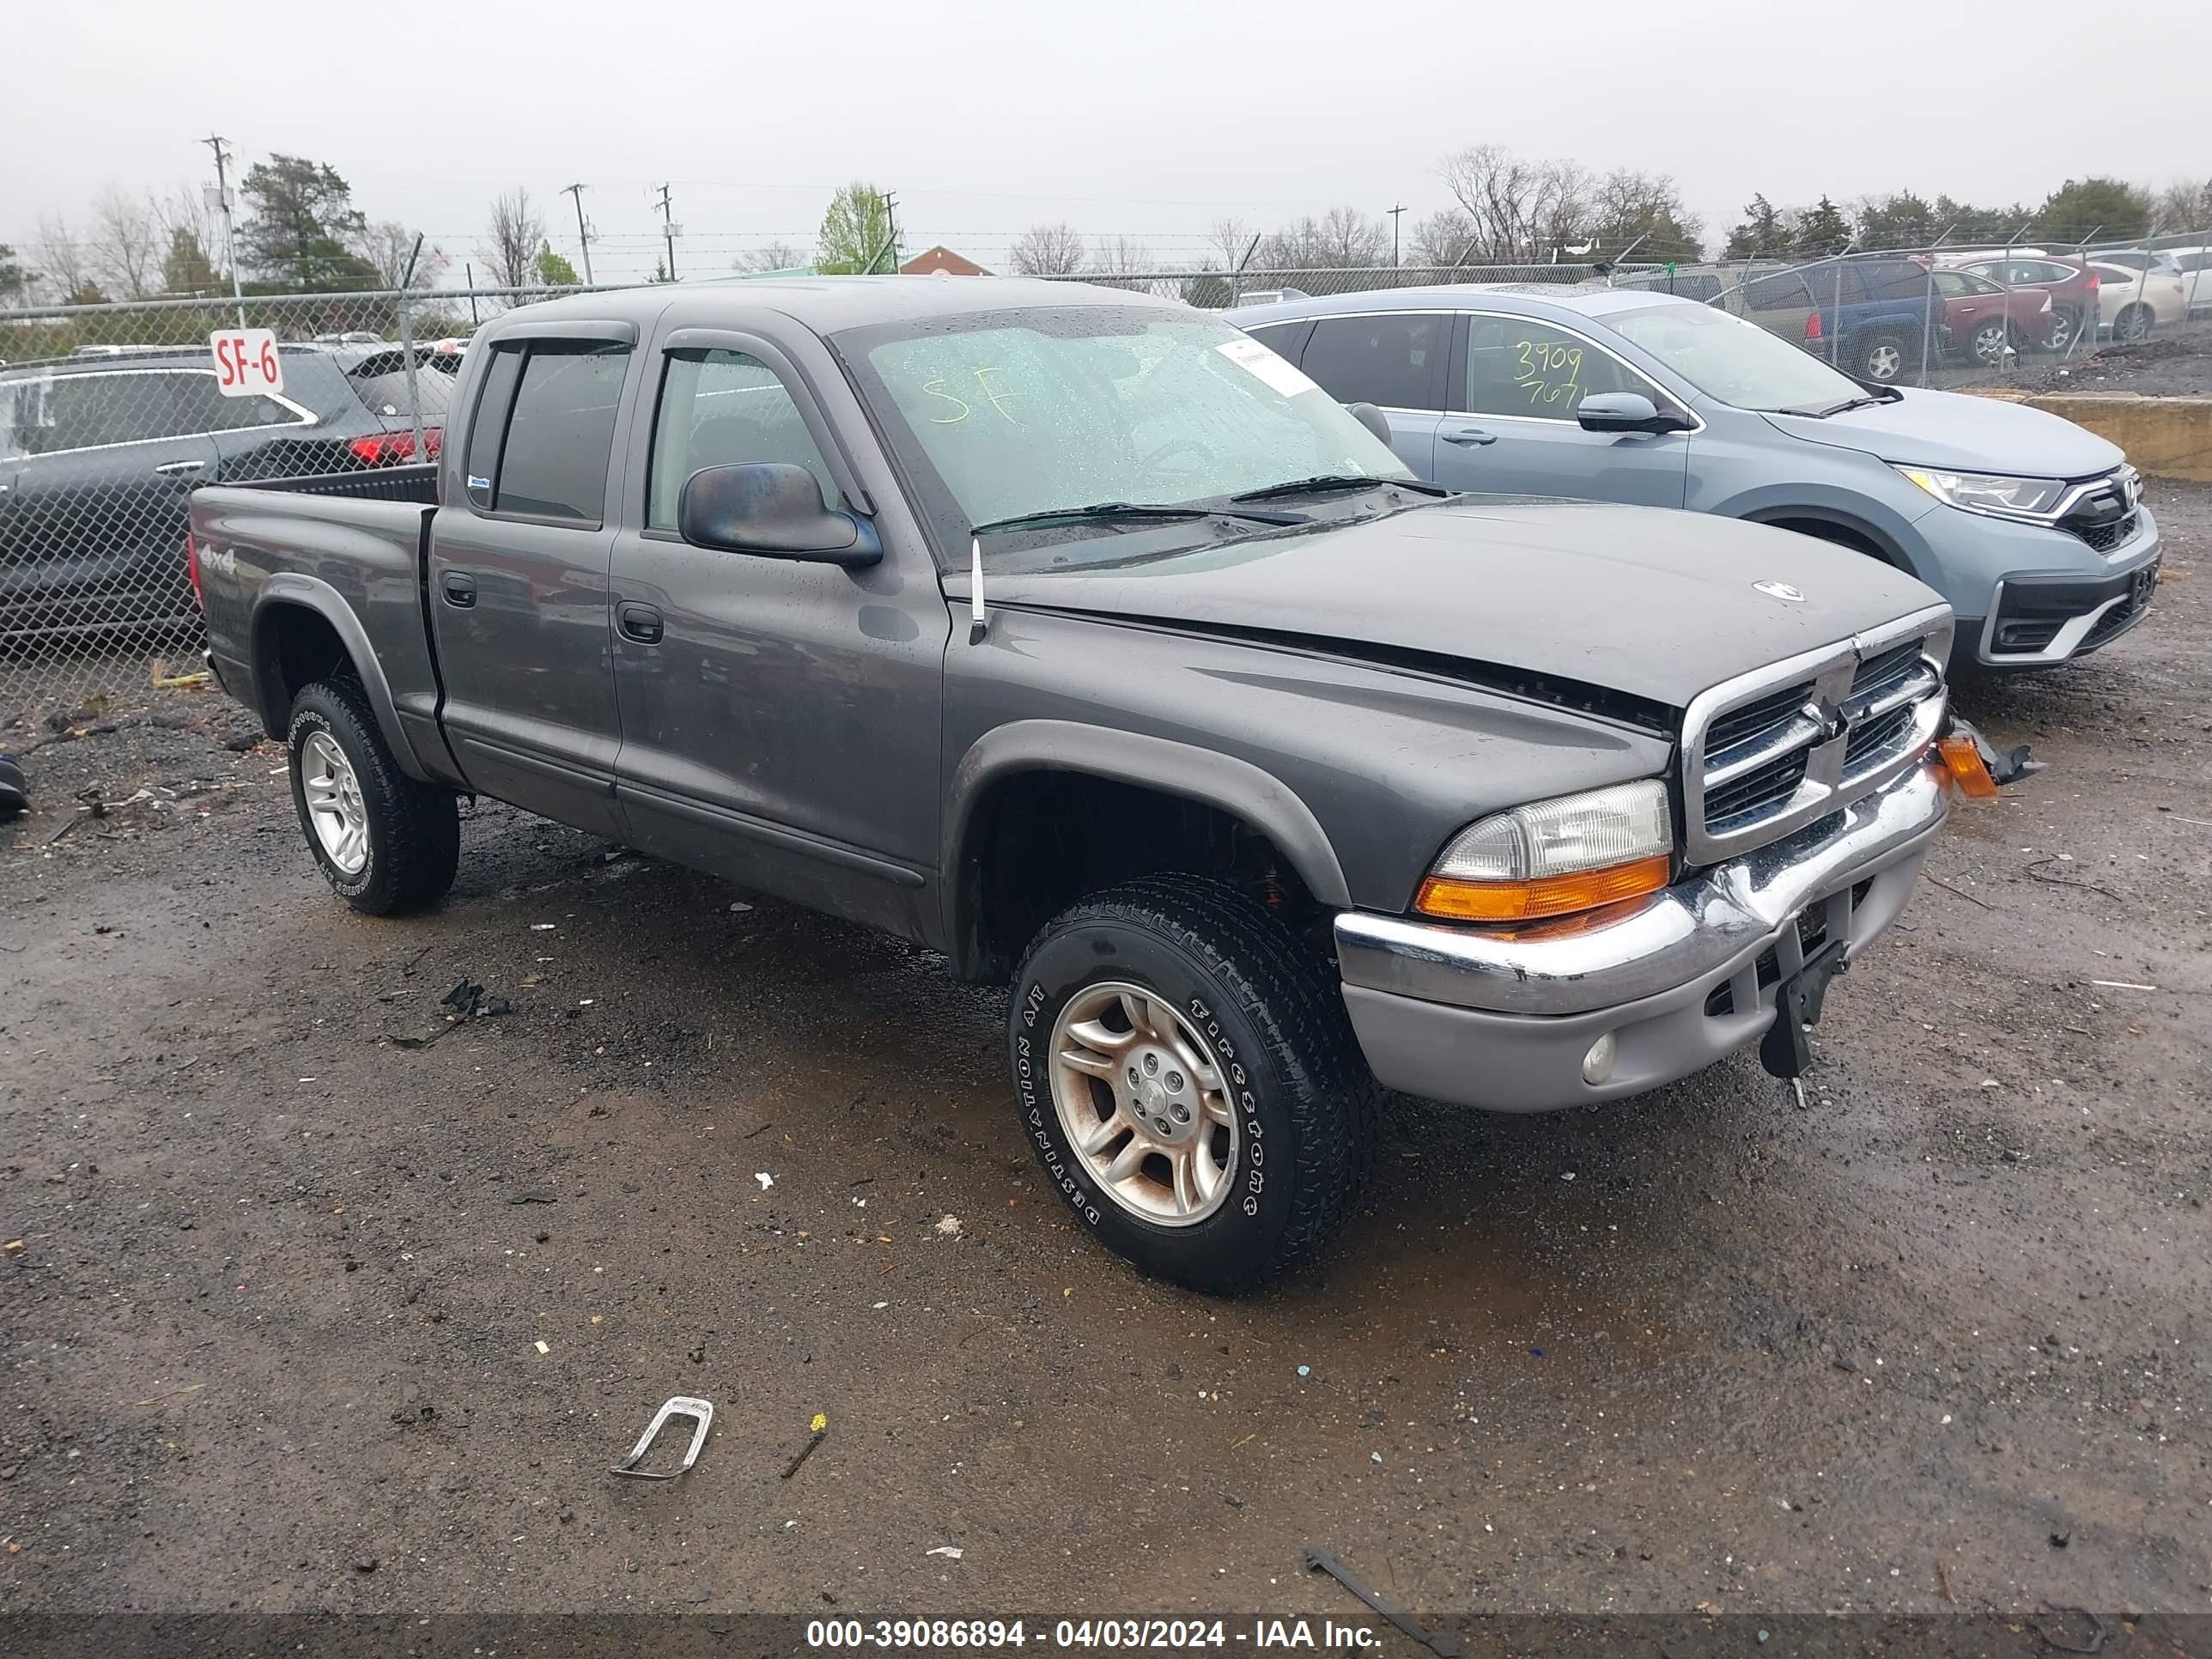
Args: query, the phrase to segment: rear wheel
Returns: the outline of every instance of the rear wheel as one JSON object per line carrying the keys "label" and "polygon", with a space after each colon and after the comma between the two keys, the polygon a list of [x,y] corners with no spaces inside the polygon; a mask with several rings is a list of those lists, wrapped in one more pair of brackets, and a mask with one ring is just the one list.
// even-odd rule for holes
{"label": "rear wheel", "polygon": [[2004,319],[1991,319],[1977,326],[1970,342],[1971,355],[1976,362],[1985,367],[2002,367],[2008,349],[2013,346],[2012,333],[2008,324]]}
{"label": "rear wheel", "polygon": [[2042,343],[2047,351],[2062,354],[2074,343],[2080,325],[2078,314],[2069,307],[2054,307],[2045,332]]}
{"label": "rear wheel", "polygon": [[1312,1257],[1343,1220],[1372,1163],[1377,1091],[1358,1049],[1334,975],[1322,952],[1233,888],[1194,878],[1167,875],[1127,884],[1085,900],[1048,925],[1030,947],[1016,979],[1008,1037],[1024,1132],[1060,1196],[1102,1241],[1147,1272],[1194,1289],[1226,1295],[1250,1288]]}
{"label": "rear wheel", "polygon": [[298,819],[310,849],[333,889],[356,909],[376,915],[399,914],[434,902],[449,889],[459,863],[458,801],[451,793],[405,775],[390,751],[360,684],[349,678],[309,684],[295,697],[289,731],[289,770]]}
{"label": "rear wheel", "polygon": [[2122,308],[2115,319],[2112,332],[2116,339],[2126,343],[2140,342],[2150,333],[2154,316],[2148,306],[2138,303],[2132,303]]}

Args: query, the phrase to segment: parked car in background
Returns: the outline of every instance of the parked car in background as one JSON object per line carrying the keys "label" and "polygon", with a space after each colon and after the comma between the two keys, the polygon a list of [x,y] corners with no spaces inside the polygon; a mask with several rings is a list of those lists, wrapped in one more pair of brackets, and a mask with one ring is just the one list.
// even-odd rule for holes
{"label": "parked car in background", "polygon": [[1394,448],[1419,476],[1456,489],[1527,492],[1679,507],[1784,526],[1910,570],[1948,598],[1960,618],[1954,660],[1994,669],[2045,667],[2106,644],[2139,622],[2154,592],[2161,543],[2135,474],[2116,447],[2068,421],[2021,405],[1960,394],[1860,384],[1730,313],[1683,300],[1617,289],[1452,287],[1382,291],[1227,314],[1340,398],[1383,404]]}
{"label": "parked car in background", "polygon": [[2191,247],[2170,250],[2183,276],[2186,309],[2191,316],[2212,308],[2212,247]]}
{"label": "parked car in background", "polygon": [[2099,276],[2083,262],[2028,249],[1996,255],[1984,253],[1941,258],[1938,268],[1948,266],[2016,290],[2038,289],[2049,296],[2051,308],[2041,338],[2035,342],[2047,351],[2064,351],[2077,339],[2083,326],[2097,326]]}
{"label": "parked car in background", "polygon": [[1960,270],[1937,269],[1928,276],[1943,302],[1943,322],[1948,350],[1952,356],[1986,367],[2001,366],[2008,353],[2014,354],[2042,343],[2052,331],[2051,295],[2036,288],[2010,289],[1981,275]]}
{"label": "parked car in background", "polygon": [[1790,268],[1786,261],[1753,260],[1720,264],[1680,264],[1668,270],[1636,272],[1608,280],[1596,279],[1582,286],[1605,287],[1670,295],[1707,303],[1726,290],[1758,277]]}
{"label": "parked car in background", "polygon": [[1860,380],[1888,384],[1940,363],[1948,348],[1943,297],[1936,291],[1929,266],[1911,258],[1875,256],[1820,259],[1744,283],[1723,292],[1711,303],[1799,346]]}
{"label": "parked car in background", "polygon": [[[187,496],[197,485],[385,467],[416,460],[415,412],[398,347],[282,346],[283,395],[224,398],[205,347],[136,349],[14,364],[0,370],[0,647],[195,618],[184,552]],[[428,453],[436,454],[459,357],[418,356],[415,380]]]}
{"label": "parked car in background", "polygon": [[2185,279],[2178,270],[2139,268],[2108,263],[2100,257],[2090,263],[2090,270],[2098,276],[2100,324],[2104,331],[2118,340],[2130,342],[2143,339],[2155,327],[2172,327],[2186,319],[2188,307]]}

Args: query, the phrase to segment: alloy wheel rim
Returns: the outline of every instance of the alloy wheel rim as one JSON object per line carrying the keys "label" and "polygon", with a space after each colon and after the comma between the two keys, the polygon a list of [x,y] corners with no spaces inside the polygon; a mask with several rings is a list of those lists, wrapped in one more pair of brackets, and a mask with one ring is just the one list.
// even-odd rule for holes
{"label": "alloy wheel rim", "polygon": [[1869,377],[1877,380],[1885,381],[1895,377],[1901,365],[1901,355],[1896,347],[1883,344],[1873,349],[1869,355],[1868,368]]}
{"label": "alloy wheel rim", "polygon": [[1993,363],[2002,357],[2006,342],[2006,332],[2002,325],[1990,324],[1978,331],[1975,337],[1974,348],[1977,357],[1985,363]]}
{"label": "alloy wheel rim", "polygon": [[1093,1182],[1119,1207],[1155,1224],[1180,1227],[1197,1224],[1217,1212],[1229,1197],[1242,1134],[1222,1072],[1203,1039],[1172,1006],[1146,988],[1127,981],[1105,981],[1084,987],[1065,1004],[1053,1028],[1049,1060],[1051,1092],[1062,1133]]}
{"label": "alloy wheel rim", "polygon": [[327,732],[313,732],[302,745],[300,767],[310,825],[326,859],[345,876],[357,875],[366,866],[368,855],[368,827],[366,810],[356,770],[338,744]]}

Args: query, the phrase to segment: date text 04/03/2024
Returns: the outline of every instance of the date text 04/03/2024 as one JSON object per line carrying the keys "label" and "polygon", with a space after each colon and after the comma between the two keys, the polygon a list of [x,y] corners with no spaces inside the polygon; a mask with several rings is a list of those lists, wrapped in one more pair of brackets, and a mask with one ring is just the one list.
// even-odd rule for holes
{"label": "date text 04/03/2024", "polygon": [[1022,1620],[830,1620],[808,1622],[807,1645],[818,1649],[1023,1649],[1032,1642],[1063,1650],[1169,1650],[1225,1648],[1235,1644],[1255,1649],[1332,1649],[1358,1651],[1375,1646],[1377,1636],[1370,1626],[1255,1617],[1242,1628],[1224,1620],[1094,1619],[1028,1621]]}

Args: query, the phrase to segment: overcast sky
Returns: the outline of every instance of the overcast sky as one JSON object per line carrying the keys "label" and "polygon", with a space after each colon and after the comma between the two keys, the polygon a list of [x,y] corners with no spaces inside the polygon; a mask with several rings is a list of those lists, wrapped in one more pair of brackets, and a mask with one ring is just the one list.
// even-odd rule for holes
{"label": "overcast sky", "polygon": [[567,184],[586,181],[600,280],[647,276],[659,251],[651,190],[672,183],[682,275],[725,271],[738,252],[776,239],[809,246],[831,188],[860,176],[897,192],[908,250],[940,240],[994,265],[1024,225],[1050,218],[1144,241],[1166,266],[1195,259],[1209,221],[1232,213],[1262,227],[1346,202],[1372,212],[1405,203],[1407,225],[1446,202],[1435,163],[1449,149],[1492,140],[1527,154],[1671,173],[1715,240],[1755,190],[1784,204],[1909,187],[1981,202],[2036,201],[2067,176],[2108,173],[2149,185],[2212,174],[2212,3],[2192,0],[2103,7],[2038,0],[1850,0],[1484,3],[1482,0],[1243,0],[1232,5],[1144,0],[827,0],[726,5],[683,0],[374,7],[267,0],[37,0],[35,24],[10,26],[17,66],[0,101],[0,240],[27,252],[42,213],[81,220],[104,185],[162,187],[208,176],[207,133],[221,131],[246,163],[279,150],[334,165],[371,218],[405,220],[461,263],[475,251],[492,195],[523,185],[543,204],[556,248],[576,252]]}

